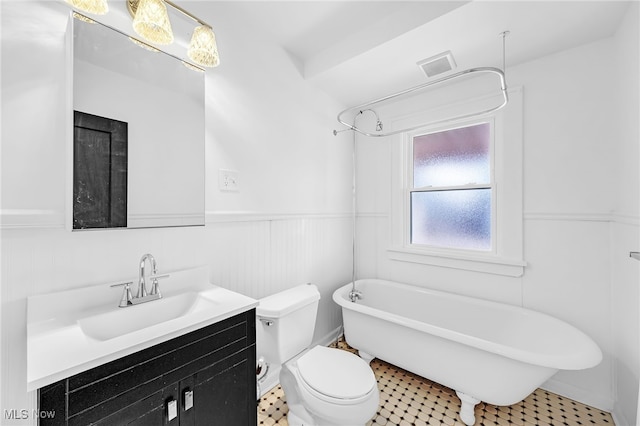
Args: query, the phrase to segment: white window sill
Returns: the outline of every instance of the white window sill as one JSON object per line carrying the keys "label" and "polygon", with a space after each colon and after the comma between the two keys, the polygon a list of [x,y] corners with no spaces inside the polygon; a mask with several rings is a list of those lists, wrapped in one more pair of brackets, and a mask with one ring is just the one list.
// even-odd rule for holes
{"label": "white window sill", "polygon": [[390,259],[398,261],[408,262],[465,270],[506,276],[515,277],[519,277],[523,275],[526,264],[525,260],[517,260],[505,258],[490,254],[485,255],[433,249],[419,249],[403,247],[391,247],[386,250]]}

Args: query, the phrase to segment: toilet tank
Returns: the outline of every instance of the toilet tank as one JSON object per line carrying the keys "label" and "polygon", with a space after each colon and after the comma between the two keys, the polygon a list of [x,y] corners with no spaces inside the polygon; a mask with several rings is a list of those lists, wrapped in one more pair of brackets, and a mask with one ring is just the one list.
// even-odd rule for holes
{"label": "toilet tank", "polygon": [[297,355],[310,346],[314,333],[318,305],[320,297],[319,291],[315,285],[307,284],[289,289],[261,299],[256,310],[257,355],[264,358],[268,363],[282,364]]}

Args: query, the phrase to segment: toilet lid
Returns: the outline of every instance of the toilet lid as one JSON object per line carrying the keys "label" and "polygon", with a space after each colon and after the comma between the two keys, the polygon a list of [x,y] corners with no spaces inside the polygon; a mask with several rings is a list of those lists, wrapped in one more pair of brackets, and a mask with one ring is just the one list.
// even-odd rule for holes
{"label": "toilet lid", "polygon": [[309,386],[321,394],[338,399],[356,399],[369,393],[376,384],[376,380],[372,370],[366,362],[354,354],[341,350],[320,346],[316,346],[298,359],[297,364],[300,375]]}

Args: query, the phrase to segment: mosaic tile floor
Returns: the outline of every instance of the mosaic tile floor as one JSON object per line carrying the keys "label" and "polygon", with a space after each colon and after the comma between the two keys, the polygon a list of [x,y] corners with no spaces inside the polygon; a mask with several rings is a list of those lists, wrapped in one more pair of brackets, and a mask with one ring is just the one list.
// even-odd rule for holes
{"label": "mosaic tile floor", "polygon": [[[366,425],[371,426],[385,425],[389,426],[432,425],[465,426],[457,415],[460,408],[460,402],[453,390],[401,369],[378,359],[374,359],[371,364],[377,380],[380,393],[380,403],[377,415]],[[528,426],[540,425],[561,426],[615,425],[610,414],[538,388],[534,393],[521,402],[508,407],[479,404],[475,408],[476,425],[491,426],[513,425]],[[288,410],[284,393],[281,386],[277,386],[261,398],[258,408],[258,424],[272,426],[288,426],[286,415]],[[355,352],[340,340],[334,346]]]}

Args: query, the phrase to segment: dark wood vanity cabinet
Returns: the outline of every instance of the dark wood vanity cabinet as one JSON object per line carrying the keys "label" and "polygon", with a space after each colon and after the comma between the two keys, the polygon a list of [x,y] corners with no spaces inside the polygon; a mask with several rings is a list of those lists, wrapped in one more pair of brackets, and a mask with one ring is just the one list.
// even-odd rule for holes
{"label": "dark wood vanity cabinet", "polygon": [[39,389],[38,394],[39,411],[55,411],[55,418],[40,418],[40,426],[132,425],[139,426],[172,425],[176,426],[257,425],[255,358],[255,308],[249,311],[76,375]]}

